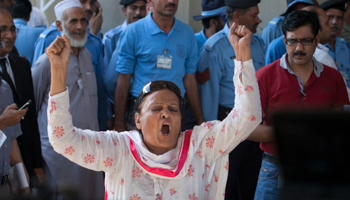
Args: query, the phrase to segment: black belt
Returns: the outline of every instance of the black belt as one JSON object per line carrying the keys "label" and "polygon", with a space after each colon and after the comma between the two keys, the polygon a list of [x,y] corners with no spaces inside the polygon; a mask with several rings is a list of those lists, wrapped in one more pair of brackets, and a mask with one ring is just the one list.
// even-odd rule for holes
{"label": "black belt", "polygon": [[0,186],[2,186],[6,184],[7,182],[8,176],[7,175],[5,176],[1,176],[0,179]]}
{"label": "black belt", "polygon": [[280,162],[278,157],[274,156],[264,153],[263,156],[263,160],[264,160],[278,166],[280,166]]}

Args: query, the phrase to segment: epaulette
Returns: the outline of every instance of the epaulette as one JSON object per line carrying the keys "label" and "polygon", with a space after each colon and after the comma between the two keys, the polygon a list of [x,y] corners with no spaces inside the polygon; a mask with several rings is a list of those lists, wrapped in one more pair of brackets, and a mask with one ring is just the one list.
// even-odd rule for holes
{"label": "epaulette", "polygon": [[[281,20],[281,16],[276,16],[278,17],[274,17],[269,23],[270,24],[275,25]],[[283,21],[283,20],[282,19],[282,21]]]}
{"label": "epaulette", "polygon": [[208,39],[205,43],[204,46],[205,44],[205,49],[211,51],[214,45],[222,38],[226,37],[226,35],[222,32],[218,32],[220,33],[215,34]]}
{"label": "epaulette", "polygon": [[41,33],[39,37],[41,38],[45,38],[53,32],[58,31],[56,28],[53,28],[49,27],[51,28],[47,29]]}

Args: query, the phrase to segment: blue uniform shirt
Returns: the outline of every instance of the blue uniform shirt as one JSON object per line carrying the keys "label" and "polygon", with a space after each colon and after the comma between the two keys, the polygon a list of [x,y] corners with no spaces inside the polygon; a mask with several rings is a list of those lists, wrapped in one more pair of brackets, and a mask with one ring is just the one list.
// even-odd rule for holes
{"label": "blue uniform shirt", "polygon": [[[219,105],[230,108],[234,107],[235,92],[233,83],[234,65],[235,52],[230,43],[228,38],[229,32],[229,28],[227,23],[223,29],[209,38],[201,50],[198,63],[197,70],[201,73],[209,68],[209,79],[203,85],[199,83],[199,87],[203,114],[205,121],[216,120],[218,117],[218,111]],[[265,48],[264,43],[260,37],[256,34],[254,34],[251,43],[252,57],[255,69],[257,70],[264,66],[265,60]]]}
{"label": "blue uniform shirt", "polygon": [[[94,67],[97,84],[98,94],[98,115],[100,130],[107,130],[107,97],[104,86],[103,78],[102,55],[102,47],[101,40],[96,36],[90,33],[88,28],[88,38],[85,47],[90,53],[92,57],[92,62]],[[40,36],[36,42],[35,47],[35,51],[33,61],[33,63],[42,55],[47,47],[55,40],[58,35],[61,35],[61,32],[57,30],[57,28],[54,22],[49,29],[45,30]]]}
{"label": "blue uniform shirt", "polygon": [[16,40],[15,45],[18,51],[20,56],[25,56],[29,61],[31,65],[33,64],[34,48],[35,43],[39,36],[44,30],[45,32],[45,28],[33,27],[28,26],[25,20],[17,18],[13,20],[15,26],[20,30],[18,31]]}
{"label": "blue uniform shirt", "polygon": [[260,34],[260,36],[263,40],[266,46],[266,47],[275,39],[282,35],[283,35],[282,28],[283,21],[285,17],[283,16],[279,16],[274,18],[265,26],[265,27]]}
{"label": "blue uniform shirt", "polygon": [[343,39],[339,37],[336,37],[335,46],[335,50],[333,50],[328,44],[324,45],[329,48],[328,54],[333,58],[336,63],[338,71],[341,73],[346,83],[346,87],[350,87],[350,61],[349,57],[350,53],[349,47],[349,43]]}
{"label": "blue uniform shirt", "polygon": [[267,65],[279,59],[286,53],[286,48],[283,39],[283,35],[274,40],[269,44],[267,49],[266,52],[265,61],[265,65]]}
{"label": "blue uniform shirt", "polygon": [[204,44],[207,40],[207,36],[206,38],[204,31],[204,27],[200,32],[196,33],[195,36],[197,40],[198,50],[199,53],[201,49]]}
{"label": "blue uniform shirt", "polygon": [[125,29],[127,26],[127,24],[126,19],[123,24],[117,27],[106,32],[103,38],[104,52],[103,61],[105,69],[104,74],[108,68],[106,67],[108,67],[114,51],[115,50],[121,34]]}
{"label": "blue uniform shirt", "polygon": [[[15,125],[10,127],[7,127],[0,131],[2,131],[6,136],[7,137],[5,141],[0,148],[0,176],[4,176],[8,174],[8,171],[10,167],[10,155],[12,140],[16,138],[21,135],[22,135],[21,128],[20,124],[19,123]],[[3,113],[7,106],[13,104],[12,90],[11,89],[9,85],[0,77],[0,115]]]}
{"label": "blue uniform shirt", "polygon": [[[171,31],[167,34],[159,28],[152,18],[152,12],[144,18],[127,26],[126,30],[122,34],[117,47],[119,54],[117,64],[117,71],[122,74],[132,74],[133,81],[130,88],[130,93],[135,97],[137,97],[145,84],[155,80],[166,80],[174,82],[181,90],[183,95],[185,94],[185,90],[183,82],[183,77],[187,74],[194,73],[196,70],[198,55],[198,51],[197,42],[192,28],[174,17],[174,23]],[[166,54],[168,56],[172,56],[172,64],[171,69],[163,69],[157,68],[157,57],[160,55],[164,55],[164,50],[168,50]]]}

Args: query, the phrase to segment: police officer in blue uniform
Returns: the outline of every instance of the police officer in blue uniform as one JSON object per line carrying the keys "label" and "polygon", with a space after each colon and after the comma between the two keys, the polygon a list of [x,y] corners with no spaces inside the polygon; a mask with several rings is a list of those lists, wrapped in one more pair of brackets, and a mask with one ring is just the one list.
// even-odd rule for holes
{"label": "police officer in blue uniform", "polygon": [[[261,0],[226,0],[227,9],[225,14],[228,21],[223,30],[217,33],[208,39],[201,50],[198,63],[196,76],[200,92],[203,114],[205,121],[214,120],[223,120],[234,106],[235,92],[232,79],[235,66],[233,60],[235,57],[235,53],[228,39],[229,31],[230,26],[234,23],[245,26],[254,33],[251,44],[253,62],[256,70],[264,66],[265,50],[264,42],[256,33],[257,26],[261,21],[258,16],[259,11],[258,4]],[[253,199],[259,172],[262,153],[257,142],[244,141],[229,154],[229,174],[226,187],[225,199]]]}
{"label": "police officer in blue uniform", "polygon": [[126,28],[130,24],[139,20],[145,17],[147,13],[146,8],[146,0],[121,0],[119,5],[123,5],[122,11],[126,17],[126,19],[123,24],[116,27],[116,28],[112,29],[105,33],[103,40],[104,48],[104,52],[103,61],[105,70],[104,73],[104,81],[108,98],[108,116],[109,120],[108,125],[108,129],[113,129],[114,123],[114,98],[117,80],[118,80],[118,72],[116,71],[116,67],[118,56],[118,52],[116,48],[118,42],[121,34]]}
{"label": "police officer in blue uniform", "polygon": [[198,48],[198,52],[200,52],[200,50],[203,45],[207,40],[209,38],[213,35],[224,28],[224,22],[221,17],[222,11],[223,13],[226,9],[226,8],[224,0],[202,0],[202,13],[199,15],[193,16],[193,20],[197,21],[201,20],[203,25],[203,29],[199,32],[195,34],[197,40]]}
{"label": "police officer in blue uniform", "polygon": [[343,27],[345,7],[345,3],[349,1],[343,0],[328,0],[319,6],[326,11],[326,13],[329,17],[329,21],[331,29],[331,35],[330,40],[325,46],[329,48],[328,54],[334,59],[338,70],[342,75],[346,83],[346,87],[350,87],[350,61],[349,57],[350,53],[349,47],[349,43],[342,38],[338,37]]}
{"label": "police officer in blue uniform", "polygon": [[[88,26],[88,38],[85,47],[91,54],[96,77],[98,93],[98,115],[100,130],[107,130],[107,119],[108,121],[107,112],[107,97],[104,86],[103,77],[102,51],[102,46],[101,39],[97,36],[91,33]],[[58,35],[61,35],[61,32],[57,30],[56,23],[57,22],[53,22],[50,27],[40,34],[38,39],[35,44],[35,50],[33,59],[33,63],[44,53],[46,48],[55,40]]]}
{"label": "police officer in blue uniform", "polygon": [[260,34],[261,38],[264,40],[266,47],[275,39],[282,35],[283,35],[282,28],[282,24],[284,19],[287,14],[295,10],[299,10],[309,5],[313,5],[313,1],[311,0],[287,0],[287,3],[288,7],[285,13],[272,19],[265,27]]}
{"label": "police officer in blue uniform", "polygon": [[113,52],[115,49],[118,41],[121,34],[125,29],[127,25],[145,17],[147,13],[146,8],[146,0],[121,0],[119,5],[123,5],[122,11],[126,17],[126,19],[123,24],[116,27],[106,32],[103,38],[104,51],[104,55],[103,59],[104,65],[106,68],[108,66],[112,56]]}

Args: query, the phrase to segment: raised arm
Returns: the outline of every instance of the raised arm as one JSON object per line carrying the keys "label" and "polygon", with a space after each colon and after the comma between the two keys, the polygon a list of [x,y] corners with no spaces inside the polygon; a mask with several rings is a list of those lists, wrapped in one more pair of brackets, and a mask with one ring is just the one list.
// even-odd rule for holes
{"label": "raised arm", "polygon": [[108,171],[118,167],[117,165],[121,163],[124,153],[127,148],[126,141],[122,134],[116,134],[113,132],[95,132],[88,130],[83,130],[73,127],[72,121],[72,117],[70,113],[70,107],[68,92],[66,88],[66,75],[71,52],[69,39],[64,34],[62,37],[58,37],[46,50],[51,66],[51,89],[47,113],[49,122],[48,125],[48,132],[49,140],[55,151],[61,154],[70,160],[86,168],[98,171]]}
{"label": "raised arm", "polygon": [[195,128],[197,140],[202,142],[198,145],[197,156],[199,150],[206,157],[211,164],[220,156],[228,153],[234,149],[239,143],[245,140],[261,121],[261,111],[259,90],[255,75],[255,71],[251,57],[251,51],[250,46],[252,34],[248,29],[243,26],[236,26],[234,23],[230,29],[229,40],[236,53],[235,70],[233,80],[235,87],[235,104],[232,110],[222,122],[216,121],[207,122],[203,125]]}

